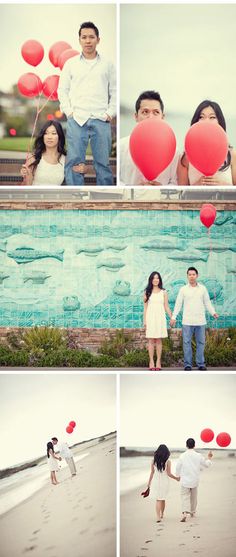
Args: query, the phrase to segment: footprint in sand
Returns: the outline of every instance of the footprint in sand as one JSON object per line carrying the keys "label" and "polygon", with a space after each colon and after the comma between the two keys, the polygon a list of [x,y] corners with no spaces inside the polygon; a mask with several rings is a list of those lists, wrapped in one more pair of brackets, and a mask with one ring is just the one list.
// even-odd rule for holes
{"label": "footprint in sand", "polygon": [[180,544],[178,545],[180,546],[185,546],[187,544],[182,543]]}
{"label": "footprint in sand", "polygon": [[90,506],[85,507],[84,510],[89,510],[89,509],[93,508],[91,504]]}
{"label": "footprint in sand", "polygon": [[146,543],[150,543],[154,540],[148,540],[146,541],[144,542]]}
{"label": "footprint in sand", "polygon": [[38,534],[36,533],[40,532],[40,529],[37,530],[32,533],[34,534]]}
{"label": "footprint in sand", "polygon": [[193,536],[193,538],[199,539],[201,537],[199,536]]}
{"label": "footprint in sand", "polygon": [[35,544],[34,546],[30,546],[25,548],[24,551],[25,552],[33,551],[33,550],[37,548],[37,547]]}
{"label": "footprint in sand", "polygon": [[149,551],[148,550],[148,548],[141,548],[141,550]]}
{"label": "footprint in sand", "polygon": [[83,530],[78,533],[82,535],[84,534],[89,530],[87,529]]}
{"label": "footprint in sand", "polygon": [[37,539],[37,537],[33,537],[35,538],[30,538],[29,541],[31,542],[35,542]]}
{"label": "footprint in sand", "polygon": [[50,550],[55,549],[55,546],[50,546],[46,548],[46,550]]}
{"label": "footprint in sand", "polygon": [[190,531],[190,530],[184,530],[183,533],[191,532]]}

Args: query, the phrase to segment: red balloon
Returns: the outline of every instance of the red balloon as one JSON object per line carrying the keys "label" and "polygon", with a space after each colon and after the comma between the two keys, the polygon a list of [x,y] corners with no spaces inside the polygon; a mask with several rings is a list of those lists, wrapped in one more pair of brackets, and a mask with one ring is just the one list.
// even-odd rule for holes
{"label": "red balloon", "polygon": [[57,75],[51,75],[46,78],[43,83],[42,86],[44,96],[49,98],[50,96],[50,100],[54,101],[58,100],[58,95],[57,91],[59,82],[59,76]]}
{"label": "red balloon", "polygon": [[71,45],[66,42],[62,41],[58,41],[52,45],[49,51],[49,58],[52,64],[56,67],[58,67],[58,60],[61,53],[67,49],[71,49]]}
{"label": "red balloon", "polygon": [[62,71],[64,65],[67,60],[73,57],[78,55],[79,53],[79,52],[71,48],[68,48],[61,53],[58,58],[58,65]]}
{"label": "red balloon", "polygon": [[203,225],[207,227],[208,228],[210,228],[214,222],[216,217],[216,211],[215,207],[211,204],[203,204],[200,211],[200,219]]}
{"label": "red balloon", "polygon": [[76,422],[74,421],[70,421],[69,423],[69,427],[70,425],[73,429],[76,425]]}
{"label": "red balloon", "polygon": [[23,59],[29,64],[33,66],[37,66],[42,60],[44,56],[44,49],[42,45],[38,41],[34,40],[28,40],[22,45],[21,52]]}
{"label": "red balloon", "polygon": [[14,128],[10,128],[12,129],[9,129],[9,134],[12,136],[16,136],[17,133],[15,129]]}
{"label": "red balloon", "polygon": [[211,429],[207,428],[203,430],[202,431],[200,435],[202,441],[206,443],[207,443],[212,441],[214,437],[214,433]]}
{"label": "red balloon", "polygon": [[73,427],[71,427],[70,425],[66,427],[66,432],[70,434],[73,432]]}
{"label": "red balloon", "polygon": [[217,435],[216,440],[217,444],[221,447],[227,447],[231,442],[231,438],[229,434],[225,432],[222,432]]}
{"label": "red balloon", "polygon": [[227,136],[223,128],[218,124],[207,121],[199,121],[191,126],[185,138],[185,150],[190,163],[205,176],[212,176],[218,171],[226,159],[228,151],[228,141]]}
{"label": "red balloon", "polygon": [[32,73],[29,72],[24,74],[19,78],[18,83],[18,89],[20,93],[24,96],[29,97],[34,97],[40,95],[42,91],[42,84],[41,80],[36,74]]}
{"label": "red balloon", "polygon": [[149,118],[138,123],[131,134],[129,146],[132,158],[135,164],[143,174],[147,180],[154,180],[171,162],[175,154],[176,146],[176,139],[173,131],[169,125],[163,120],[149,119]]}

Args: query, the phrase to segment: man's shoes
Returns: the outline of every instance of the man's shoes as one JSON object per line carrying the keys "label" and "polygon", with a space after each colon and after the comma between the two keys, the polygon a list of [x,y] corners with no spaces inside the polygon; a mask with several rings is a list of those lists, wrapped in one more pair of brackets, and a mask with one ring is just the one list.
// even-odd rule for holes
{"label": "man's shoes", "polygon": [[184,369],[186,371],[191,371],[192,370],[191,366],[185,366]]}
{"label": "man's shoes", "polygon": [[201,371],[207,371],[207,367],[205,365],[203,366],[198,367],[198,370]]}

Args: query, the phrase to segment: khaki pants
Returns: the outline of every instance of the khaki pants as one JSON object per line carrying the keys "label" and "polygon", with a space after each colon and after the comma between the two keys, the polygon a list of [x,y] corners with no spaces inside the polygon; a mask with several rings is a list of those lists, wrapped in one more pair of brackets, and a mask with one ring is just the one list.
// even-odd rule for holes
{"label": "khaki pants", "polygon": [[73,457],[69,458],[65,458],[67,464],[68,464],[71,474],[74,475],[76,474],[76,470],[75,463]]}
{"label": "khaki pants", "polygon": [[189,488],[181,486],[181,492],[182,512],[185,513],[195,513],[197,505],[197,492],[198,488],[197,487],[193,488]]}

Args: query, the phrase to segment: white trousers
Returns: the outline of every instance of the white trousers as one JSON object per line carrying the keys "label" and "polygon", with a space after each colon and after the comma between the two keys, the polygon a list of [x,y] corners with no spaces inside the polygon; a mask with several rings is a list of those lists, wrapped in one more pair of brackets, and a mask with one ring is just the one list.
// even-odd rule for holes
{"label": "white trousers", "polygon": [[196,511],[197,503],[197,495],[198,487],[193,488],[189,488],[181,486],[181,492],[182,512],[185,513],[193,513]]}
{"label": "white trousers", "polygon": [[69,458],[65,458],[67,464],[68,464],[71,474],[74,475],[76,474],[76,468],[75,463],[73,457]]}

